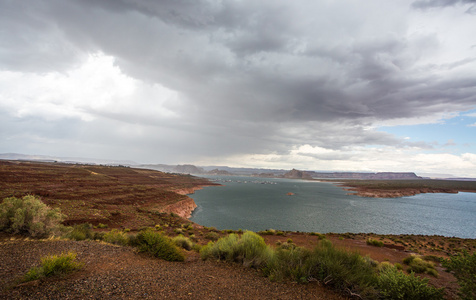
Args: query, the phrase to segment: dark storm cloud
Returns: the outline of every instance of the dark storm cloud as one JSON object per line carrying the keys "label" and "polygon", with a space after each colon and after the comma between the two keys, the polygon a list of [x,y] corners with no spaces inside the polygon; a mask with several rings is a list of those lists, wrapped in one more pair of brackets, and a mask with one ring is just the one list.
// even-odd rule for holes
{"label": "dark storm cloud", "polygon": [[[462,68],[475,61],[470,57],[457,57],[445,65],[419,63],[439,47],[441,42],[435,34],[407,34],[404,22],[392,23],[379,15],[394,12],[389,10],[376,14],[381,8],[376,4],[369,8],[347,7],[348,3],[334,3],[320,4],[303,1],[191,1],[114,0],[38,1],[3,1],[0,5],[0,25],[11,30],[0,31],[1,38],[0,65],[3,69],[38,72],[63,71],[89,54],[100,52],[115,57],[115,63],[128,75],[150,84],[158,83],[178,92],[179,98],[169,106],[179,115],[177,120],[148,117],[138,114],[91,110],[91,114],[107,120],[100,123],[106,137],[108,129],[122,122],[132,126],[139,123],[147,128],[143,130],[155,138],[147,144],[158,147],[167,141],[171,147],[183,147],[188,141],[199,155],[284,152],[294,145],[305,143],[339,150],[347,145],[389,145],[404,147],[410,146],[388,134],[366,129],[376,122],[404,118],[416,118],[438,113],[464,110],[476,102],[476,89],[473,72],[462,72],[457,76],[439,76],[431,73],[442,68]],[[474,1],[449,1],[414,1],[412,7],[422,9],[469,3]],[[375,24],[368,24],[367,17],[353,12],[353,8],[376,18]]]}

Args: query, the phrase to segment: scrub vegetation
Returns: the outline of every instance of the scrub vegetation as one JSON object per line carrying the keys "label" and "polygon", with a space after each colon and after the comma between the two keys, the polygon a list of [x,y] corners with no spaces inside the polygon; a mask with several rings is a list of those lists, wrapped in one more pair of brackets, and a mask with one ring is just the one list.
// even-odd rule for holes
{"label": "scrub vegetation", "polygon": [[399,270],[394,266],[388,263],[379,268],[378,263],[367,257],[363,257],[357,253],[335,248],[331,242],[324,239],[312,250],[295,246],[287,241],[274,249],[267,245],[262,237],[255,233],[247,231],[241,236],[233,233],[214,242],[210,242],[200,251],[202,259],[215,259],[239,263],[244,265],[261,269],[271,280],[283,280],[288,279],[303,283],[316,280],[323,284],[345,292],[353,296],[362,297],[366,299],[443,299],[443,289],[438,289],[428,285],[428,279],[422,279],[412,273],[408,275]]}
{"label": "scrub vegetation", "polygon": [[[193,264],[200,255],[203,260],[217,260],[235,263],[258,270],[272,281],[290,281],[305,284],[318,282],[320,286],[330,287],[346,296],[368,299],[442,299],[443,290],[434,286],[450,288],[450,298],[455,298],[457,290],[449,281],[456,280],[460,288],[459,294],[462,299],[474,299],[476,287],[476,240],[434,236],[361,234],[355,233],[307,233],[269,229],[258,233],[240,230],[220,230],[195,224],[170,212],[164,213],[140,198],[143,192],[151,187],[140,186],[140,180],[151,180],[150,185],[157,185],[157,181],[151,179],[149,170],[134,176],[128,168],[94,167],[84,166],[76,168],[60,166],[74,172],[80,173],[84,181],[74,179],[68,171],[62,174],[66,181],[83,184],[83,189],[70,189],[66,192],[48,188],[40,189],[32,174],[20,177],[35,183],[11,183],[23,189],[19,193],[6,189],[8,195],[0,205],[0,247],[13,243],[16,238],[45,238],[53,236],[71,240],[66,242],[57,239],[37,241],[43,243],[70,243],[82,245],[73,241],[98,241],[137,249],[154,257],[170,261],[188,261]],[[76,254],[64,249],[65,253],[45,257],[37,256],[35,261],[41,258],[41,263],[38,267],[31,262],[21,272],[22,280],[36,280],[59,274],[66,274],[81,267],[82,263],[76,261]],[[108,188],[111,178],[120,178],[119,190],[114,197],[121,194],[127,182],[132,190],[108,204],[106,199],[101,199],[101,186]],[[397,251],[399,257],[388,263],[389,256],[380,255],[390,249]],[[166,198],[172,195],[168,192],[156,196],[173,201],[184,198]],[[9,182],[0,170],[1,185]],[[48,181],[57,170],[52,173],[41,173]],[[84,218],[83,209],[90,216],[100,216],[95,219]],[[64,200],[70,192],[74,201]],[[64,215],[63,207],[74,216]],[[130,203],[127,198],[133,194],[137,194]],[[450,272],[442,271],[441,264]],[[371,254],[373,259],[360,253]],[[414,252],[411,256],[403,250]],[[25,276],[25,270],[32,266]],[[108,191],[104,196],[111,197]],[[27,194],[31,190],[36,194]]]}
{"label": "scrub vegetation", "polygon": [[471,255],[466,251],[465,251],[459,255],[453,256],[443,261],[443,265],[450,271],[454,273],[460,287],[460,297],[465,300],[476,299],[476,252]]}
{"label": "scrub vegetation", "polygon": [[65,217],[58,208],[52,209],[42,202],[39,197],[32,195],[27,195],[21,198],[11,197],[4,199],[0,206],[0,231],[4,231],[9,233],[26,235],[34,237],[45,237],[51,235],[60,233],[62,228],[60,223]]}
{"label": "scrub vegetation", "polygon": [[82,263],[76,261],[77,254],[72,252],[67,253],[63,253],[59,255],[52,255],[41,258],[41,262],[40,266],[31,268],[24,276],[24,281],[30,281],[52,276],[59,275],[63,275],[81,269],[83,265]]}

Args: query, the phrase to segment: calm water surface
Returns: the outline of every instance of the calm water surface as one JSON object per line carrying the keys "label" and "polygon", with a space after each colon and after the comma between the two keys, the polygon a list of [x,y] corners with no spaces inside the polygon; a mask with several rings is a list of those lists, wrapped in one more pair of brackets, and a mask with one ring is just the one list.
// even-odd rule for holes
{"label": "calm water surface", "polygon": [[[422,194],[410,197],[394,198],[365,198],[347,194],[343,189],[332,184],[288,179],[268,179],[249,177],[227,177],[209,176],[210,180],[216,180],[224,186],[207,187],[188,196],[193,198],[198,206],[192,215],[191,220],[205,226],[212,226],[218,229],[246,229],[256,231],[273,228],[283,230],[327,233],[332,232],[342,233],[346,232],[390,234],[419,234],[453,236],[465,238],[476,238],[476,193],[442,194]],[[290,192],[295,195],[288,196]]]}

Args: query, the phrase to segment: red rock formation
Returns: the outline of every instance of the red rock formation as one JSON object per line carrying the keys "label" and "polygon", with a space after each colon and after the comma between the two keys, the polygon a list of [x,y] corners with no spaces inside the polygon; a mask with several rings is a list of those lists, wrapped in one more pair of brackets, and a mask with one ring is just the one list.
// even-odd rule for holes
{"label": "red rock formation", "polygon": [[197,206],[193,199],[188,197],[187,198],[187,199],[171,204],[162,209],[163,212],[170,213],[174,213],[183,218],[190,218],[191,215],[193,211]]}

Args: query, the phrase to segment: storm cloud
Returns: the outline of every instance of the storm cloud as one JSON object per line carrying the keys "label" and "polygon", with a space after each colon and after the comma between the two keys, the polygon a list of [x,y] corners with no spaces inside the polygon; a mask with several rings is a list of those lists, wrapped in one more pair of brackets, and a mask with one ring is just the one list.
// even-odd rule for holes
{"label": "storm cloud", "polygon": [[[0,151],[20,152],[21,142],[25,151],[97,157],[112,156],[141,162],[200,163],[221,162],[244,166],[243,157],[278,155],[285,165],[295,163],[304,168],[326,168],[308,161],[309,157],[345,162],[358,149],[377,146],[402,152],[409,149],[432,150],[435,146],[423,141],[409,141],[380,130],[377,126],[434,123],[476,108],[476,20],[474,14],[474,1],[368,1],[364,4],[351,1],[334,1],[318,3],[307,1],[187,1],[116,0],[36,1],[1,1],[0,6],[0,26],[6,30],[0,31],[0,68],[1,72],[0,116],[6,121],[0,134],[5,142]],[[309,155],[301,162],[291,156],[304,145],[327,150]],[[270,165],[253,161],[260,166]]]}

